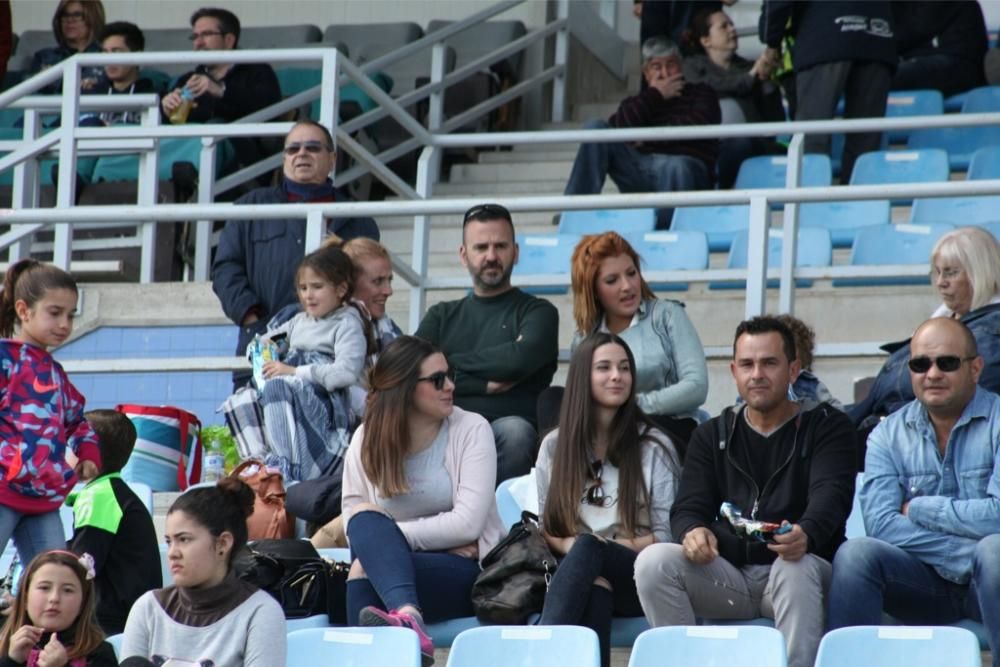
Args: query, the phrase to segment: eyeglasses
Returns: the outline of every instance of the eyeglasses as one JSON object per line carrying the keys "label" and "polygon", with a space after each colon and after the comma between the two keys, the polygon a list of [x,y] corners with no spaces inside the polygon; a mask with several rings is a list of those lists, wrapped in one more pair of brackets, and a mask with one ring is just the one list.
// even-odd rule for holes
{"label": "eyeglasses", "polygon": [[463,224],[473,220],[477,220],[481,218],[490,219],[502,219],[512,221],[511,213],[503,206],[496,204],[489,203],[474,206],[467,210],[463,218]]}
{"label": "eyeglasses", "polygon": [[196,33],[194,32],[188,35],[188,39],[193,42],[199,39],[215,36],[221,36],[227,33],[224,31],[205,31]]}
{"label": "eyeglasses", "polygon": [[952,281],[959,277],[964,271],[960,268],[947,268],[940,270],[936,267],[932,269],[931,274],[934,278],[940,277],[947,281]]}
{"label": "eyeglasses", "polygon": [[603,462],[599,460],[591,463],[589,468],[590,478],[593,483],[585,490],[582,501],[589,505],[597,507],[607,508],[614,504],[614,498],[605,494],[602,481],[603,466]]}
{"label": "eyeglasses", "polygon": [[425,377],[418,378],[418,382],[428,381],[434,386],[435,390],[440,391],[444,389],[447,379],[454,383],[454,370],[449,368],[447,371],[439,371]]}
{"label": "eyeglasses", "polygon": [[70,21],[81,21],[85,19],[85,13],[78,11],[76,12],[65,12],[60,15],[60,20],[69,22]]}
{"label": "eyeglasses", "polygon": [[298,154],[302,148],[308,153],[313,154],[317,154],[323,151],[333,151],[332,147],[317,141],[308,141],[306,142],[296,142],[285,145],[283,151],[286,156],[292,156]]}
{"label": "eyeglasses", "polygon": [[975,356],[961,358],[954,355],[944,355],[933,358],[926,356],[920,356],[911,358],[908,362],[908,366],[911,371],[918,374],[927,373],[934,364],[939,370],[943,372],[949,373],[957,371],[963,362],[969,361],[975,359]]}

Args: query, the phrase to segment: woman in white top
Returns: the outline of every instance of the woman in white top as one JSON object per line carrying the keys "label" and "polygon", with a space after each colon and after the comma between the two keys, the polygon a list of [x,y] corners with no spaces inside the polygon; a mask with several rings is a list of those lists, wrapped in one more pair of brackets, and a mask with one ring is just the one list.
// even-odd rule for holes
{"label": "woman in white top", "polygon": [[481,416],[453,406],[454,382],[445,356],[426,340],[404,335],[388,345],[369,374],[369,397],[364,423],[355,432],[345,460],[343,479],[343,514],[353,558],[347,586],[348,623],[410,627],[418,634],[425,666],[433,662],[433,643],[424,631],[424,618],[433,621],[472,615],[470,589],[480,571],[480,561],[505,532],[495,506],[496,451],[490,424]]}
{"label": "woman in white top", "polygon": [[569,368],[558,428],[542,441],[536,468],[540,513],[544,534],[551,549],[561,559],[546,596],[540,623],[547,625],[574,624],[587,626],[598,632],[603,667],[610,665],[610,629],[612,616],[642,616],[632,572],[637,553],[654,542],[670,542],[669,515],[681,466],[674,444],[641,411],[635,401],[634,358],[624,340],[607,332],[588,335],[575,349]]}

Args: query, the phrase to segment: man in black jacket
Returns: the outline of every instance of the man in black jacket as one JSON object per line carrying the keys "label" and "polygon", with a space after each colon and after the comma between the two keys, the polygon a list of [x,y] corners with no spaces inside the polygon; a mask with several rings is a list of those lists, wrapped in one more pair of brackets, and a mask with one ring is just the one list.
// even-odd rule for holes
{"label": "man in black jacket", "polygon": [[[745,407],[726,409],[721,415],[700,426],[692,435],[671,517],[671,534],[681,544],[655,544],[640,552],[634,570],[640,600],[650,625],[695,625],[696,617],[733,619],[772,618],[787,641],[789,667],[811,667],[824,629],[824,597],[830,581],[832,555],[844,540],[845,523],[852,505],[855,475],[855,443],[852,425],[843,413],[826,404],[803,405],[788,399],[788,389],[799,370],[792,334],[780,320],[765,316],[742,322],[736,332],[731,370]],[[727,502],[757,526],[725,518],[720,506]]]}
{"label": "man in black jacket", "polygon": [[[266,331],[268,320],[283,308],[297,302],[294,280],[297,268],[305,253],[306,222],[302,217],[270,220],[229,220],[221,234],[213,265],[212,284],[227,317],[240,327],[236,355],[241,357],[254,335]],[[239,198],[234,204],[268,204],[298,202],[304,203],[350,201],[350,197],[345,191],[334,189],[329,175],[335,163],[336,155],[331,135],[325,127],[309,119],[297,122],[285,138],[283,171],[284,177],[281,185],[256,189]],[[379,240],[379,230],[372,217],[334,218],[327,221],[327,231],[345,240],[360,236]],[[245,385],[250,375],[249,371],[234,372],[234,389]]]}

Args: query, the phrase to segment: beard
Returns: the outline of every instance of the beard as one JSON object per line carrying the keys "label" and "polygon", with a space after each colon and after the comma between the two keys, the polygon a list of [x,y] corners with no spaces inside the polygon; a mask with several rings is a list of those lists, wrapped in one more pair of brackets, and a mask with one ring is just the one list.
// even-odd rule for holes
{"label": "beard", "polygon": [[513,267],[513,265],[505,268],[498,262],[488,264],[484,264],[477,272],[470,272],[476,287],[487,291],[502,287],[509,285]]}

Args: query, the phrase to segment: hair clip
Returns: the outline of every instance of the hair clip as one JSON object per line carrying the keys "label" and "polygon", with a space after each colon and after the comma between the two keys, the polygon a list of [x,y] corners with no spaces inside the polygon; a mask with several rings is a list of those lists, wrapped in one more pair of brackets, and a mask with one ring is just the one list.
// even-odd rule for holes
{"label": "hair clip", "polygon": [[86,572],[86,580],[90,581],[96,577],[95,562],[92,556],[88,553],[84,553],[79,557],[78,561]]}

